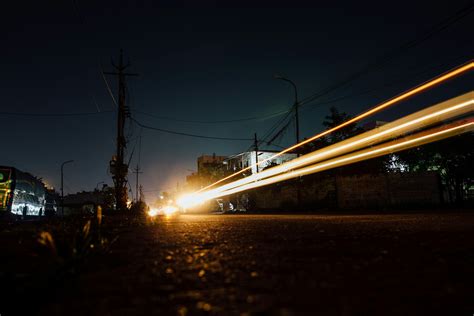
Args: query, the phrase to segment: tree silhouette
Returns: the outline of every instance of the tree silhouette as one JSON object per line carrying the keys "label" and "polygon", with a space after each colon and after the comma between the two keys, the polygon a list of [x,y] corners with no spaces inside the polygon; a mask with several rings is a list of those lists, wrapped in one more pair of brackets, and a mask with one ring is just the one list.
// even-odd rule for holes
{"label": "tree silhouette", "polygon": [[448,196],[449,202],[453,203],[462,204],[467,197],[467,193],[474,184],[474,133],[471,132],[444,140],[401,152],[398,155],[401,161],[405,164],[410,172],[436,171],[440,174],[443,184]]}
{"label": "tree silhouette", "polygon": [[[343,128],[333,132],[326,137],[328,143],[332,144],[348,138],[358,134],[363,130],[355,124],[357,123],[353,123]],[[325,116],[325,120],[323,121],[323,125],[328,129],[335,127],[351,119],[351,116],[344,112],[341,112],[334,106],[329,109],[331,114]]]}

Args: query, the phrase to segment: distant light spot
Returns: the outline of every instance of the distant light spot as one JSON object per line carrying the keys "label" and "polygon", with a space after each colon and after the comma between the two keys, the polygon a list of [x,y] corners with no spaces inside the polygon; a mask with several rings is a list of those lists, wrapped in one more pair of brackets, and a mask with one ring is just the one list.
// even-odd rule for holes
{"label": "distant light spot", "polygon": [[197,308],[205,311],[210,311],[212,307],[209,303],[201,301],[199,301],[196,305]]}
{"label": "distant light spot", "polygon": [[178,316],[186,316],[188,311],[186,307],[182,306],[179,306],[177,310],[177,312]]}

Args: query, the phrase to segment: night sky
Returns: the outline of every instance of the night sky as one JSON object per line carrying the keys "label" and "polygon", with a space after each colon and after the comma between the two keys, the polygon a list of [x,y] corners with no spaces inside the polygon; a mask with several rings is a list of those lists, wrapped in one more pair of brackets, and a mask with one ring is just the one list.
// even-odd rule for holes
{"label": "night sky", "polygon": [[[295,82],[302,99],[342,80],[390,52],[395,52],[389,62],[322,98],[301,108],[301,136],[311,136],[322,129],[321,123],[331,104],[353,115],[459,64],[473,58],[474,13],[427,38],[422,37],[434,26],[468,5],[471,1],[387,2],[332,1],[313,7],[288,7],[289,2],[269,2],[259,7],[219,7],[211,2],[145,1],[16,1],[2,6],[2,27],[0,129],[3,136],[0,165],[13,166],[44,178],[47,183],[59,188],[61,162],[74,158],[74,163],[66,166],[65,193],[94,189],[98,182],[113,183],[107,171],[108,163],[115,151],[116,115],[115,108],[100,71],[112,71],[111,58],[117,60],[121,47],[131,63],[129,71],[141,74],[128,80],[129,104],[134,118],[147,125],[182,132],[221,137],[253,138],[253,132],[263,136],[280,117],[232,123],[209,124],[180,122],[148,116],[141,113],[181,120],[216,121],[265,116],[290,108],[293,102],[293,90],[289,84],[271,77],[280,72]],[[231,155],[247,149],[252,141],[224,141],[193,138],[147,130],[128,124],[128,154],[142,134],[141,166],[143,171],[142,182],[147,199],[156,196],[160,190],[170,190],[196,167],[196,158],[203,154]],[[472,89],[473,76],[469,75],[452,81],[426,96],[417,97],[372,119],[389,120]],[[294,142],[294,133],[291,129],[279,142],[280,147]],[[117,84],[115,78],[108,76],[107,80],[115,94]],[[329,103],[324,101],[351,95],[339,102]],[[402,45],[415,40],[416,45],[398,50]],[[137,147],[131,165],[136,166],[138,153]],[[133,174],[129,182],[135,188]]]}

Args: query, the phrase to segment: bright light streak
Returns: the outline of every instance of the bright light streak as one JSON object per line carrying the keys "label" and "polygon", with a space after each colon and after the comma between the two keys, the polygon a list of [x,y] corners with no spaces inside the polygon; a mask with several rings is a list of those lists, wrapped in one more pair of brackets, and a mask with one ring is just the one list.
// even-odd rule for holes
{"label": "bright light streak", "polygon": [[314,173],[346,165],[404,150],[467,132],[474,130],[474,119],[473,118],[455,126],[441,129],[433,129],[427,132],[422,132],[397,140],[371,148],[362,150],[339,157],[286,173],[242,186],[223,192],[216,193],[210,198],[216,198],[271,184]]}
{"label": "bright light streak", "polygon": [[168,206],[163,207],[163,211],[164,215],[168,215],[166,216],[172,215],[176,213],[177,213],[178,209],[176,206],[170,205],[166,205]]}
{"label": "bright light streak", "polygon": [[212,199],[212,195],[215,191],[211,192],[207,192],[199,193],[188,194],[184,195],[177,199],[176,204],[177,202],[177,205],[185,209],[187,209],[198,206],[202,204],[208,200]]}
{"label": "bright light streak", "polygon": [[148,214],[150,217],[154,217],[158,215],[159,215],[159,210],[155,208],[150,208],[149,212],[148,210]]}
{"label": "bright light streak", "polygon": [[308,165],[344,154],[400,136],[418,129],[432,125],[451,118],[471,112],[474,108],[474,91],[430,107],[409,115],[380,127],[305,155],[280,165],[242,179],[229,183],[208,191],[190,195],[188,198],[188,203],[195,205],[198,200],[201,204],[209,196],[214,196],[219,193],[253,182]]}
{"label": "bright light streak", "polygon": [[172,205],[167,205],[161,208],[152,208],[148,211],[148,215],[151,217],[155,217],[159,215],[163,215],[168,216],[172,215],[178,212],[178,208],[176,206]]}
{"label": "bright light streak", "polygon": [[279,152],[274,155],[255,164],[249,166],[235,173],[217,181],[197,191],[196,193],[200,193],[224,181],[232,178],[254,167],[264,163],[314,140],[322,137],[342,128],[361,120],[394,104],[430,88],[434,87],[434,86],[474,68],[474,60],[464,65],[426,82],[395,97],[386,101],[363,113],[337,126],[323,132]]}
{"label": "bright light streak", "polygon": [[197,205],[201,203],[201,199],[199,195],[197,194],[187,194],[182,196],[177,199],[177,205],[183,208],[189,208]]}

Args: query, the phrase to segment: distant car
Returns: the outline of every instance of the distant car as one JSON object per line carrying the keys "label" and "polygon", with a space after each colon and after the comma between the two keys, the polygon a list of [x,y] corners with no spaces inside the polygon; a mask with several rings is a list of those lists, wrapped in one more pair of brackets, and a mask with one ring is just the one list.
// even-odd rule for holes
{"label": "distant car", "polygon": [[234,204],[230,201],[226,201],[225,203],[224,201],[223,209],[224,213],[230,213],[232,214],[237,212],[237,210]]}

